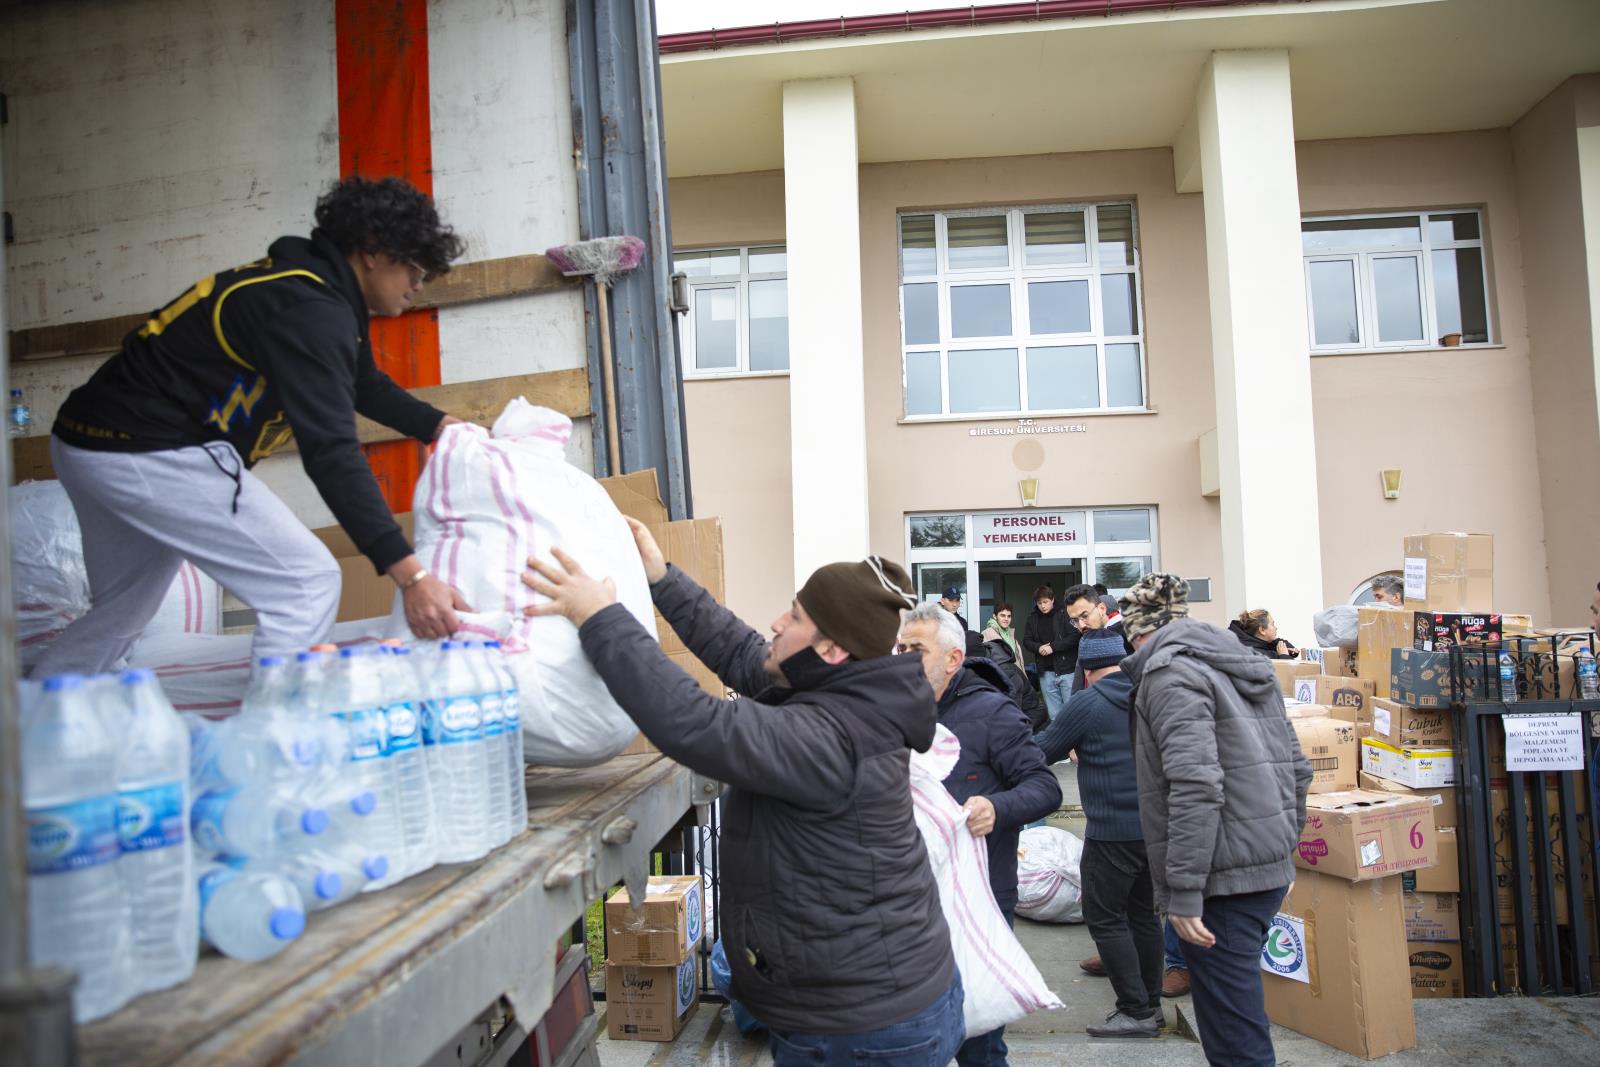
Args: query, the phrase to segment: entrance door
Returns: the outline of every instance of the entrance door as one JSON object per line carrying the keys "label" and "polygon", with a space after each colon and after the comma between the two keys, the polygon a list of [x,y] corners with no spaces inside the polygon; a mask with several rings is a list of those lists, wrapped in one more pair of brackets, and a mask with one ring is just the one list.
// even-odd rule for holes
{"label": "entrance door", "polygon": [[992,616],[996,603],[1005,602],[1012,606],[1019,644],[1027,617],[1034,610],[1033,593],[1038,586],[1049,584],[1058,599],[1066,589],[1083,581],[1084,560],[1080,558],[978,562],[979,598],[981,605],[981,622],[974,618],[972,625],[979,629]]}

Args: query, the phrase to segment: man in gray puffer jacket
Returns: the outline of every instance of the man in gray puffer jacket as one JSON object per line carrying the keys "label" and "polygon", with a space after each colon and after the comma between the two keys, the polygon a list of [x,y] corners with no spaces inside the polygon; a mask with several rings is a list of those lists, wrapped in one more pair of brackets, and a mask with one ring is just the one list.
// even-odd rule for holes
{"label": "man in gray puffer jacket", "polygon": [[1201,1041],[1209,1063],[1236,1067],[1271,1067],[1276,1061],[1263,999],[1260,958],[1268,927],[1294,878],[1293,856],[1306,815],[1306,797],[1313,773],[1289,724],[1270,661],[1241,646],[1228,632],[1188,617],[1187,583],[1177,575],[1151,574],[1140,580],[1121,601],[1125,634],[1137,650],[1121,664],[1135,686],[1131,715],[1140,813],[1158,905],[1164,903],[1188,961]]}

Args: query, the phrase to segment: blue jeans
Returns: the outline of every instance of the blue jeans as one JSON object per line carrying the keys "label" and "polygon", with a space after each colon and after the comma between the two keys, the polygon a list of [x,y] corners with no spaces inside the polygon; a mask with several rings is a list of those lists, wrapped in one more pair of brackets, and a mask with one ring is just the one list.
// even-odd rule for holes
{"label": "blue jeans", "polygon": [[1072,674],[1046,671],[1041,674],[1041,691],[1046,704],[1048,717],[1053,721],[1059,714],[1071,693]]}
{"label": "blue jeans", "polygon": [[[956,1055],[956,1061],[959,1067],[1007,1067],[1008,1048],[1004,1040],[1004,1026],[968,1039],[961,1045]],[[1014,909],[1003,909],[1002,914],[1010,927],[1014,928]]]}
{"label": "blue jeans", "polygon": [[1164,924],[1164,969],[1178,968],[1187,970],[1188,965],[1182,953],[1182,943],[1170,921],[1166,920]]}
{"label": "blue jeans", "polygon": [[925,1010],[902,1022],[870,1032],[844,1035],[770,1031],[770,1047],[775,1067],[856,1067],[865,1063],[879,1067],[947,1067],[965,1038],[964,994],[959,971],[955,971],[947,991]]}
{"label": "blue jeans", "polygon": [[1217,942],[1208,949],[1184,941],[1181,948],[1188,963],[1199,1034],[1208,1063],[1218,1067],[1273,1067],[1277,1063],[1270,1035],[1270,1022],[1265,1010],[1260,959],[1269,924],[1282,903],[1287,887],[1262,892],[1205,898],[1202,920]]}

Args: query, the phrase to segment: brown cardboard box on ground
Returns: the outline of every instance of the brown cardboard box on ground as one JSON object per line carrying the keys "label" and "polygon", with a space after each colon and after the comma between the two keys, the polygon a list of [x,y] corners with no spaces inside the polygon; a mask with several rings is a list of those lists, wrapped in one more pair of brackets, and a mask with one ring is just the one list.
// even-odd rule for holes
{"label": "brown cardboard box on ground", "polygon": [[1375,694],[1375,685],[1372,681],[1355,677],[1326,675],[1316,677],[1315,703],[1335,708],[1335,717],[1346,718],[1353,722],[1371,722],[1371,703]]}
{"label": "brown cardboard box on ground", "polygon": [[1311,793],[1330,793],[1354,788],[1357,780],[1359,746],[1354,723],[1323,715],[1314,717],[1292,717],[1290,721],[1298,739],[1302,752],[1311,764],[1314,774],[1310,789]]}
{"label": "brown cardboard box on ground", "polygon": [[1458,893],[1438,893],[1405,891],[1402,898],[1407,939],[1414,942],[1425,941],[1440,941],[1447,942],[1460,940],[1460,902]]}
{"label": "brown cardboard box on ground", "polygon": [[1414,611],[1375,606],[1358,608],[1358,640],[1357,677],[1374,682],[1374,696],[1390,697],[1390,653],[1393,648],[1411,647],[1414,639]]}
{"label": "brown cardboard box on ground", "polygon": [[1263,983],[1267,1012],[1272,1021],[1363,1059],[1373,1059],[1416,1045],[1409,970],[1398,879],[1383,878],[1357,883],[1311,872],[1302,872],[1272,923],[1262,957]]}
{"label": "brown cardboard box on ground", "polygon": [[608,1036],[614,1040],[671,1041],[681,1032],[698,1001],[699,993],[697,959],[691,958],[679,964],[666,966],[647,966],[608,960],[606,964],[606,1007]]}
{"label": "brown cardboard box on ground", "polygon": [[1322,664],[1300,660],[1272,660],[1272,665],[1278,679],[1280,691],[1285,697],[1293,697],[1296,678],[1315,675],[1322,673]]}
{"label": "brown cardboard box on ground", "polygon": [[1404,538],[1404,604],[1407,608],[1440,612],[1486,612],[1492,610],[1494,601],[1493,535],[1449,532],[1412,535]]}
{"label": "brown cardboard box on ground", "polygon": [[1430,802],[1434,816],[1434,823],[1437,830],[1453,829],[1457,821],[1457,800],[1455,787],[1437,787],[1415,788],[1379,777],[1366,771],[1361,771],[1358,778],[1358,788],[1425,798]]}
{"label": "brown cardboard box on ground", "polygon": [[1411,940],[1407,945],[1411,986],[1413,998],[1460,998],[1464,996],[1464,971],[1462,946],[1459,941],[1433,941]]}
{"label": "brown cardboard box on ground", "polygon": [[1382,698],[1375,698],[1372,702],[1371,720],[1373,724],[1372,736],[1397,747],[1424,748],[1446,748],[1451,746],[1453,737],[1452,715],[1448,708],[1415,708]]}
{"label": "brown cardboard box on ground", "polygon": [[703,885],[700,875],[682,876],[651,876],[648,881],[645,904],[638,911],[632,907],[626,887],[619,888],[607,899],[604,908],[608,960],[612,962],[648,965],[673,965],[694,957],[704,933],[704,908]]}
{"label": "brown cardboard box on ground", "polygon": [[1301,831],[1295,857],[1297,867],[1358,882],[1433,866],[1437,861],[1437,833],[1433,827],[1430,806],[1423,798],[1355,789],[1341,792],[1314,794],[1307,798],[1307,821]]}
{"label": "brown cardboard box on ground", "polygon": [[1405,889],[1416,892],[1461,893],[1458,841],[1455,828],[1439,829],[1436,834],[1438,861],[1435,866],[1404,873],[1402,879]]}

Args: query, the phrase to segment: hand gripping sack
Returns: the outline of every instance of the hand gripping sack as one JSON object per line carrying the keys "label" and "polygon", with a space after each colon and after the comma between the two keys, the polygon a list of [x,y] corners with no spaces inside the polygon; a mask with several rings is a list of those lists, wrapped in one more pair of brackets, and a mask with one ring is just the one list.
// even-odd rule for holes
{"label": "hand gripping sack", "polygon": [[[518,397],[509,403],[490,431],[468,423],[447,426],[416,487],[413,501],[417,555],[428,570],[458,590],[475,611],[462,614],[462,633],[500,638],[517,681],[525,760],[553,766],[588,766],[619,754],[638,732],[582,652],[576,628],[564,617],[525,618],[523,608],[545,600],[521,581],[528,557],[554,562],[551,549],[558,546],[596,579],[613,578],[619,600],[654,637],[654,613],[648,585],[632,534],[607,492],[591,477],[565,461],[564,449],[572,431],[570,419]],[[397,597],[390,630],[406,633],[401,598]]]}
{"label": "hand gripping sack", "polygon": [[1020,835],[1018,849],[1018,896],[1017,913],[1035,921],[1070,923],[1083,923],[1080,868],[1083,846],[1080,839],[1068,831],[1055,827],[1043,826],[1026,829]]}
{"label": "hand gripping sack", "polygon": [[973,836],[966,824],[966,814],[942,785],[960,756],[960,742],[947,728],[939,725],[933,745],[926,753],[911,752],[910,777],[915,816],[939,890],[941,903],[965,991],[964,1020],[969,1038],[1014,1022],[1033,1012],[1062,1007],[997,907],[989,880],[986,843]]}

